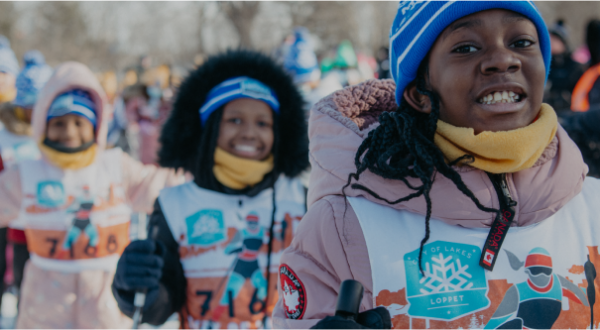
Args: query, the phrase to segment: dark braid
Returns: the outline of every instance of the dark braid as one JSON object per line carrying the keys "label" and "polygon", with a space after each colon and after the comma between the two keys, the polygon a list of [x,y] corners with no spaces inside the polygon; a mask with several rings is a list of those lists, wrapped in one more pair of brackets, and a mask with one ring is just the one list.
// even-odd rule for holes
{"label": "dark braid", "polygon": [[[439,96],[427,88],[425,79],[427,72],[426,68],[420,70],[416,80],[418,93],[428,96],[431,102],[431,114],[426,114],[413,109],[404,98],[396,112],[383,112],[379,117],[380,126],[370,132],[358,149],[355,158],[356,172],[349,174],[347,183],[342,190],[345,197],[344,190],[349,186],[366,192],[376,198],[392,205],[407,201],[420,196],[424,196],[426,203],[425,237],[421,240],[419,255],[419,269],[423,275],[422,260],[423,249],[430,236],[430,221],[432,210],[430,194],[436,173],[440,173],[454,183],[459,190],[471,199],[479,210],[499,214],[499,210],[483,206],[463,181],[461,176],[451,167],[459,162],[468,163],[473,161],[473,157],[469,155],[463,156],[449,163],[445,162],[444,155],[434,142],[434,136],[436,131],[440,108]],[[352,179],[358,181],[361,174],[367,169],[373,173],[386,179],[400,180],[415,192],[394,201],[389,201],[368,188],[358,183],[351,184]],[[422,185],[414,186],[408,182],[408,178],[419,178]]]}

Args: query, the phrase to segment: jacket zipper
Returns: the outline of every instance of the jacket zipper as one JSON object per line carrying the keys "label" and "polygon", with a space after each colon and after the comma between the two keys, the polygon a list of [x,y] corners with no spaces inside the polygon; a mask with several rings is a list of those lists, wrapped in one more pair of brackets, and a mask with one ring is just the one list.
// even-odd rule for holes
{"label": "jacket zipper", "polygon": [[490,231],[484,245],[480,261],[480,265],[484,268],[492,271],[493,269],[503,242],[514,218],[517,202],[513,200],[508,187],[506,176],[506,174],[493,174],[487,173],[494,187],[499,199],[500,213],[495,218],[491,226]]}
{"label": "jacket zipper", "polygon": [[509,190],[507,181],[506,174],[488,174],[493,184],[498,196],[501,208],[503,204],[508,207],[514,208],[517,204],[517,202],[513,200]]}

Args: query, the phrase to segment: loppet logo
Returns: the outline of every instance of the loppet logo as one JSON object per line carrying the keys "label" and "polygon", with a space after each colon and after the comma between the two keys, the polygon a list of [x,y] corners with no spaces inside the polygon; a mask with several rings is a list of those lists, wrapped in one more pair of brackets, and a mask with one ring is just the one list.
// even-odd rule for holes
{"label": "loppet logo", "polygon": [[495,253],[488,249],[485,251],[485,255],[483,261],[486,265],[491,266],[495,255]]}
{"label": "loppet logo", "polygon": [[188,244],[192,244],[199,245],[203,247],[208,247],[223,241],[227,240],[226,230],[222,211],[218,210],[212,210],[202,210],[190,216],[185,219],[186,223],[188,240]]}
{"label": "loppet logo", "polygon": [[484,270],[478,264],[481,251],[478,246],[441,241],[437,241],[424,246],[422,259],[423,263],[424,277],[420,272],[418,263],[419,249],[407,253],[404,257],[407,286],[406,296],[410,304],[408,315],[415,317],[421,317],[447,321],[456,319],[479,310],[486,309],[491,303],[487,296],[488,286]]}
{"label": "loppet logo", "polygon": [[63,186],[61,182],[57,181],[44,181],[39,183],[38,182],[37,193],[37,203],[41,206],[51,208],[59,207],[65,203],[66,199],[65,191]]}

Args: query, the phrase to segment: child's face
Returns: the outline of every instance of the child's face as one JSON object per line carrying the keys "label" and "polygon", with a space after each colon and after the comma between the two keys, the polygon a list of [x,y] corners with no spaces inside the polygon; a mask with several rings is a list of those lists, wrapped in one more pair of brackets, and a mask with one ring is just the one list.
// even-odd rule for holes
{"label": "child's face", "polygon": [[242,98],[232,101],[225,105],[221,122],[217,146],[229,153],[242,158],[257,160],[262,160],[268,157],[271,152],[274,140],[273,125],[273,112],[267,104],[258,100]]}
{"label": "child's face", "polygon": [[51,141],[59,143],[68,148],[76,148],[88,143],[94,139],[94,126],[90,121],[81,116],[71,114],[70,114],[50,119],[47,124],[46,137]]}
{"label": "child's face", "polygon": [[[527,126],[533,122],[541,108],[545,77],[545,68],[536,27],[530,20],[519,14],[505,10],[496,9],[481,12],[459,19],[446,28],[436,41],[430,52],[428,84],[440,97],[440,119],[455,126],[473,128],[476,134],[485,131],[507,131]],[[423,110],[427,112],[428,100],[423,100]],[[488,98],[502,100],[488,102]]]}

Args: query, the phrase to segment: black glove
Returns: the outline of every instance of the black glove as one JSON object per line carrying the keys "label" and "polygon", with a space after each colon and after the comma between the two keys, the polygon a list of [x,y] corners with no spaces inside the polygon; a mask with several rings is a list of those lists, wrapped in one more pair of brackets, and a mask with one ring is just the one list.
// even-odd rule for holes
{"label": "black glove", "polygon": [[[164,256],[166,251],[162,243],[156,240],[146,239],[132,242],[126,247],[117,264],[117,268],[113,282],[113,291],[117,291],[115,295],[122,310],[133,310],[133,298],[136,290],[147,289],[145,308],[151,305],[158,296],[160,279],[162,275],[162,270],[164,263]],[[122,306],[124,304],[131,306]]]}
{"label": "black glove", "polygon": [[358,314],[358,317],[356,321],[347,319],[340,316],[329,316],[315,324],[311,329],[391,329],[391,318],[388,310],[384,307],[378,307]]}

